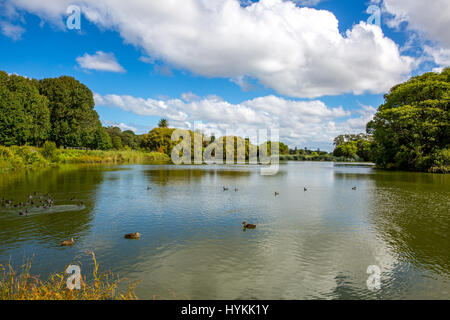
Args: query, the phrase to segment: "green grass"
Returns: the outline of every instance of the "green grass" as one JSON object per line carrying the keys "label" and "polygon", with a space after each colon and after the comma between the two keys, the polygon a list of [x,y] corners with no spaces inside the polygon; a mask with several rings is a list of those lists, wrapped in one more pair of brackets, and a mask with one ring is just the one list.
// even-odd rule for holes
{"label": "green grass", "polygon": [[9,147],[0,146],[0,172],[10,171],[14,171],[32,168],[40,168],[64,164],[92,164],[115,163],[163,163],[170,162],[170,157],[164,154],[156,152],[150,152],[134,150],[114,150],[110,151],[61,149],[48,150],[44,148],[28,147],[30,146],[19,147],[15,146]]}
{"label": "green grass", "polygon": [[130,285],[127,292],[121,293],[118,290],[119,278],[110,272],[99,273],[99,266],[92,251],[92,258],[94,266],[93,273],[93,280],[89,282],[82,276],[80,290],[69,290],[67,287],[67,278],[71,276],[63,273],[53,274],[45,282],[38,277],[30,275],[31,263],[28,263],[16,271],[10,266],[4,267],[0,264],[0,300],[133,300],[137,299],[134,290],[134,284]]}

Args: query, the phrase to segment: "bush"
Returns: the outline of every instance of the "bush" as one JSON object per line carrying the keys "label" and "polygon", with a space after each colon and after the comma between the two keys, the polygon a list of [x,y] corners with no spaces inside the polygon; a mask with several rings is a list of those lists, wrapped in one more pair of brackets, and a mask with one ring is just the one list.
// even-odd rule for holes
{"label": "bush", "polygon": [[54,159],[56,155],[57,148],[55,143],[50,141],[46,141],[43,146],[41,153],[45,158],[50,159]]}
{"label": "bush", "polygon": [[48,162],[35,148],[29,147],[12,147],[12,149],[15,153],[18,156],[22,159],[24,164],[27,165],[40,166],[44,166],[48,164]]}
{"label": "bush", "polygon": [[430,172],[437,173],[450,173],[450,149],[443,149],[433,154],[434,161],[433,165],[430,170]]}

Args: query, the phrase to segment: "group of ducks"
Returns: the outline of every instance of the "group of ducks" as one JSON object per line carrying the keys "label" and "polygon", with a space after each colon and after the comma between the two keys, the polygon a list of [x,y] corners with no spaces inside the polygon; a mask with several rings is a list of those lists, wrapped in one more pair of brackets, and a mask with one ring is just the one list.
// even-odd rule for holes
{"label": "group of ducks", "polygon": [[[130,233],[125,235],[124,238],[129,239],[133,239],[135,240],[140,239],[141,236],[139,232],[135,232],[137,233]],[[74,242],[75,242],[73,238],[69,239],[71,240],[68,240],[61,242],[61,246],[73,246]]]}
{"label": "group of ducks", "polygon": [[20,202],[13,205],[13,199],[9,200],[2,198],[0,201],[2,207],[20,209],[26,209],[22,210],[18,213],[20,216],[28,216],[29,210],[37,204],[36,208],[40,208],[47,209],[51,208],[54,204],[54,200],[50,196],[49,194],[43,195],[38,196],[36,192],[27,196],[27,202]]}
{"label": "group of ducks", "polygon": [[[40,208],[42,204],[42,208],[50,208],[54,202],[48,194],[46,195],[47,199],[42,199],[46,197],[39,196],[40,201],[40,205],[36,207]],[[33,195],[29,194],[28,197],[29,202],[21,203],[14,205],[15,208],[25,206],[34,205]],[[139,232],[133,233],[125,234],[124,238],[129,239],[133,239],[135,240],[140,239],[141,235]],[[246,229],[256,229],[256,224],[250,224],[245,221],[242,224],[245,232]],[[0,201],[3,207],[11,207],[13,200],[5,200],[4,198]],[[72,239],[61,242],[61,246],[72,246],[75,242],[73,238]],[[27,215],[29,211],[27,208],[25,212],[20,212],[19,215]],[[223,187],[223,191],[227,191],[230,189],[224,186]],[[275,197],[280,195],[280,192],[275,192]],[[304,186],[304,193],[309,190]],[[238,188],[234,188],[235,192],[239,192]],[[153,189],[149,186],[147,186],[147,190]],[[356,186],[351,189],[353,190],[357,190]],[[36,193],[33,194],[36,196]]]}
{"label": "group of ducks", "polygon": [[[0,201],[2,207],[18,209],[23,209],[17,214],[20,216],[28,216],[32,208],[43,209],[51,209],[54,205],[54,200],[48,193],[43,195],[39,195],[35,192],[32,194],[27,194],[27,202],[19,202],[15,204],[13,203],[13,199],[6,199],[3,197]],[[85,204],[81,202],[77,205],[81,207]],[[73,197],[70,201],[76,201]]]}
{"label": "group of ducks", "polygon": [[[249,229],[255,229],[256,227],[256,225],[254,224],[249,224],[245,221],[242,223],[243,225],[244,230]],[[281,194],[278,192],[276,192],[274,193],[275,197],[279,196]],[[224,186],[223,189],[224,191],[228,191],[230,189]],[[308,190],[305,186],[304,188],[304,192],[307,192]],[[353,190],[357,190],[357,188],[356,186],[351,189]],[[238,190],[236,187],[235,192],[239,191]]]}

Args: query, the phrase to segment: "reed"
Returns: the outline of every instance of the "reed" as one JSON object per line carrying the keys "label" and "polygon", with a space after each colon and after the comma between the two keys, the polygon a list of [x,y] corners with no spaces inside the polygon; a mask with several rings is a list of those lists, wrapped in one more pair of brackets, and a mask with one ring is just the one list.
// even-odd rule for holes
{"label": "reed", "polygon": [[63,273],[52,274],[47,280],[43,281],[39,277],[31,275],[31,263],[29,262],[16,271],[9,265],[5,267],[0,264],[0,300],[136,300],[137,298],[134,289],[135,283],[130,285],[127,292],[120,293],[118,289],[119,281],[119,277],[110,272],[99,273],[99,265],[93,252],[91,252],[94,267],[91,282],[86,281],[86,277],[81,277],[81,290],[69,290],[67,287],[67,276]]}

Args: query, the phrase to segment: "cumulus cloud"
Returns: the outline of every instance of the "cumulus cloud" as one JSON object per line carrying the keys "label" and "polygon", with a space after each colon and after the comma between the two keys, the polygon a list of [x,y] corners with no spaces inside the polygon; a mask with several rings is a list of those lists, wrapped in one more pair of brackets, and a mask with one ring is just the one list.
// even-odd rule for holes
{"label": "cumulus cloud", "polygon": [[0,21],[0,25],[1,33],[6,36],[14,40],[15,41],[17,41],[21,39],[23,34],[26,30],[22,27],[19,25],[14,25],[9,22],[5,21]]}
{"label": "cumulus cloud", "polygon": [[[125,41],[143,50],[147,56],[161,60],[176,68],[185,69],[202,76],[236,79],[246,76],[256,79],[263,85],[271,88],[284,95],[295,97],[316,97],[324,95],[335,95],[352,92],[356,94],[385,92],[395,84],[403,81],[409,76],[412,68],[412,58],[401,55],[396,44],[384,35],[379,27],[362,22],[353,26],[342,35],[339,30],[337,18],[329,11],[297,6],[295,2],[279,0],[264,0],[244,6],[237,0],[185,0],[181,1],[107,0],[81,0],[76,2],[81,6],[84,17],[100,27],[118,31]],[[66,8],[74,0],[50,0],[46,1],[24,0],[5,0],[17,9],[26,10],[61,25]]]}
{"label": "cumulus cloud", "polygon": [[394,27],[398,26],[403,23],[407,23],[407,27],[412,30],[418,31],[428,39],[439,42],[442,46],[450,47],[450,33],[448,32],[450,25],[450,1],[446,0],[434,0],[431,2],[420,0],[384,0],[384,10],[393,15],[392,19],[388,23]]}
{"label": "cumulus cloud", "polygon": [[[390,17],[387,21],[389,26],[396,28],[406,25],[406,29],[412,32],[410,39],[405,45],[405,49],[409,49],[417,45],[419,49],[423,52],[423,56],[417,59],[418,64],[427,61],[432,61],[438,66],[432,70],[438,72],[450,65],[449,53],[450,51],[450,34],[448,30],[450,26],[450,2],[447,0],[435,0],[431,4],[425,1],[419,0],[384,0],[383,5],[384,12],[390,13]],[[371,0],[373,2],[380,0]]]}
{"label": "cumulus cloud", "polygon": [[301,6],[314,6],[325,0],[294,0],[294,2]]}
{"label": "cumulus cloud", "polygon": [[245,101],[238,104],[233,104],[215,96],[201,98],[191,93],[184,94],[181,99],[169,99],[165,100],[149,99],[124,95],[101,95],[96,93],[94,97],[97,106],[117,107],[128,112],[143,116],[155,116],[168,118],[172,126],[183,128],[192,128],[195,121],[202,121],[205,132],[223,136],[228,129],[233,134],[243,136],[247,130],[274,128],[279,128],[281,139],[292,146],[309,144],[310,146],[331,149],[333,137],[343,133],[357,133],[364,132],[367,121],[371,120],[375,112],[375,108],[365,106],[353,117],[349,111],[345,111],[342,107],[334,108],[327,107],[323,102],[317,100],[311,101],[299,101],[286,99],[272,95]]}
{"label": "cumulus cloud", "polygon": [[125,72],[125,69],[118,63],[116,58],[113,53],[106,53],[101,51],[97,51],[94,55],[85,54],[75,59],[81,68],[91,70],[105,71],[114,72]]}
{"label": "cumulus cloud", "polygon": [[424,48],[424,52],[431,58],[438,67],[434,68],[433,71],[436,72],[441,72],[445,67],[449,67],[450,65],[450,49],[446,49],[441,47],[437,47],[425,46]]}

